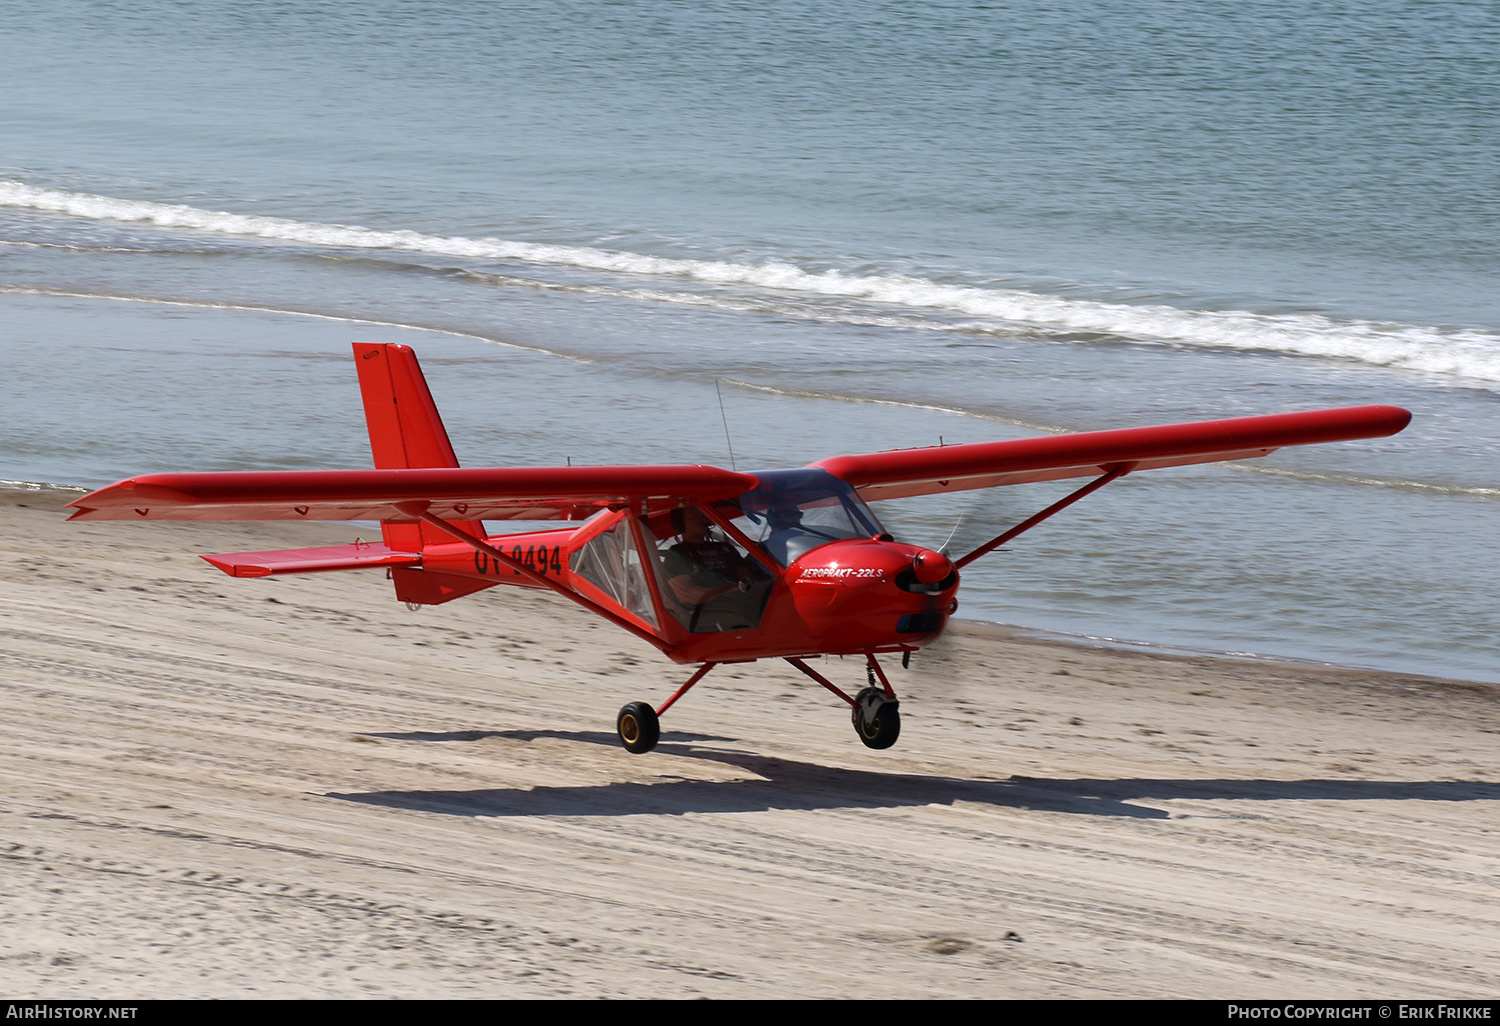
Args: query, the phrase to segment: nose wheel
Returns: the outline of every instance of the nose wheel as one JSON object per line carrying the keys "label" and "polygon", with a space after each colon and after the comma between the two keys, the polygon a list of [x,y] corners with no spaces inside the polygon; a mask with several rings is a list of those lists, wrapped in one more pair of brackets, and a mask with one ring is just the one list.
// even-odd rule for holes
{"label": "nose wheel", "polygon": [[622,707],[617,718],[617,731],[623,747],[633,754],[643,754],[649,752],[657,745],[660,735],[659,719],[656,713],[649,704],[642,702],[632,702]]}
{"label": "nose wheel", "polygon": [[882,689],[868,686],[857,694],[850,718],[860,739],[868,748],[879,750],[888,749],[896,743],[900,733],[899,701],[886,695]]}
{"label": "nose wheel", "polygon": [[800,658],[786,657],[787,662],[851,706],[851,719],[856,732],[863,744],[872,749],[881,750],[891,748],[896,742],[900,733],[899,703],[872,651],[867,654],[867,677],[869,685],[852,698],[808,665]]}

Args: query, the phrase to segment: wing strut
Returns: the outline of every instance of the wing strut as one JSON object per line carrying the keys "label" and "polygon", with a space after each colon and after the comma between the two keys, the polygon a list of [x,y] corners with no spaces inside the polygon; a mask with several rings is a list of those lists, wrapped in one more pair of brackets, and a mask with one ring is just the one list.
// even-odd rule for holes
{"label": "wing strut", "polygon": [[954,566],[960,569],[976,559],[988,553],[1107,484],[1129,473],[1140,464],[1136,462],[1120,463],[1109,467],[1106,473],[1095,479],[1016,526],[977,548],[954,562]]}
{"label": "wing strut", "polygon": [[673,646],[650,632],[566,587],[549,576],[542,574],[454,524],[427,512],[427,502],[405,502],[396,504],[397,509],[456,538],[530,580],[571,600],[592,612],[605,618],[648,642],[663,652],[669,654]]}

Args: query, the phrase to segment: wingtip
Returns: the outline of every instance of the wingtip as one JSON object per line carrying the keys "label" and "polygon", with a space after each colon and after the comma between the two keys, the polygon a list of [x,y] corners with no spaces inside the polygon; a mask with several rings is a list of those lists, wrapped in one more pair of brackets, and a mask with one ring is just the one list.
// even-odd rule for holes
{"label": "wingtip", "polygon": [[1326,411],[1330,415],[1345,414],[1360,418],[1369,429],[1368,433],[1359,437],[1388,437],[1399,433],[1407,427],[1413,418],[1412,412],[1402,407],[1384,404],[1366,406],[1337,408]]}
{"label": "wingtip", "polygon": [[239,578],[255,578],[271,576],[274,572],[266,567],[244,564],[237,564],[224,559],[217,558],[219,554],[209,555],[204,554],[199,557],[229,576]]}

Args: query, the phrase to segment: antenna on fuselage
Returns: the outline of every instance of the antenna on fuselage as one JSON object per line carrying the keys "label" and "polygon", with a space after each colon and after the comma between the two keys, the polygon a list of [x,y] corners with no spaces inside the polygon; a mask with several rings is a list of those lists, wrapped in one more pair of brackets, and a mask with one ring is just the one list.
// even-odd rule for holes
{"label": "antenna on fuselage", "polygon": [[730,433],[727,423],[727,418],[720,388],[720,379],[715,378],[715,386],[721,413],[721,421],[723,422],[729,454],[731,462],[731,469],[737,471]]}

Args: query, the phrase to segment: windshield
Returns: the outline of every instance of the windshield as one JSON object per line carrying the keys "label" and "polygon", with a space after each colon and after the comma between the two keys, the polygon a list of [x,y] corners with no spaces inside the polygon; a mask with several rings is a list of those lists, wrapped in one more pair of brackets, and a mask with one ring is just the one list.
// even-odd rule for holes
{"label": "windshield", "polygon": [[849,484],[823,470],[805,469],[758,472],[759,486],[730,503],[718,507],[749,539],[756,542],[784,568],[807,552],[828,542],[855,537],[869,538],[883,533],[883,527]]}

